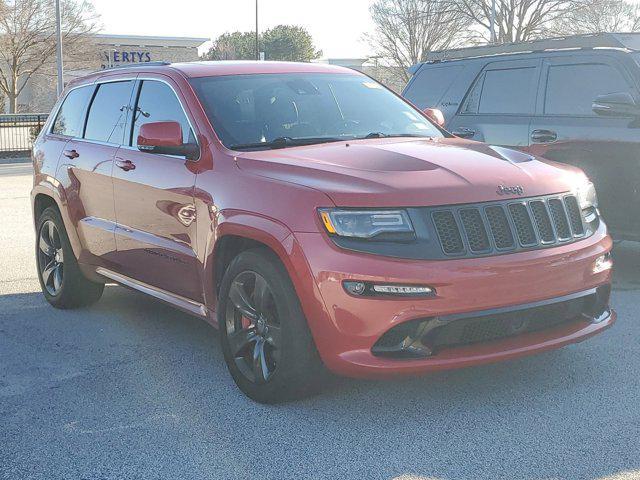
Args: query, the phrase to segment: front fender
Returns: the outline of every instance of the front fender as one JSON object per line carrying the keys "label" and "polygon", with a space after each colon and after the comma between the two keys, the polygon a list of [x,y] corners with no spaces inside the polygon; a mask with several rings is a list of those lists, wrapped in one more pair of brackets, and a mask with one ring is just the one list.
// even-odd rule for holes
{"label": "front fender", "polygon": [[[323,318],[327,318],[325,306],[308,264],[307,260],[294,234],[288,227],[274,219],[244,211],[232,210],[227,210],[220,213],[217,226],[207,245],[204,263],[204,276],[203,280],[205,301],[210,311],[214,313],[217,302],[215,279],[216,278],[215,265],[216,250],[219,243],[225,236],[231,235],[245,238],[259,242],[270,248],[278,257],[287,271],[308,321],[313,335],[319,331],[316,324]],[[215,325],[215,319],[212,315],[211,320]]]}

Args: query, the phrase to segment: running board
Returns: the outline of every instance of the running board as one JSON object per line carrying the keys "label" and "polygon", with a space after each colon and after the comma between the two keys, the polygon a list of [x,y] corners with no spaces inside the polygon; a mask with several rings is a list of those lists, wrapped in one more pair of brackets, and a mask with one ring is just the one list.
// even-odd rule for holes
{"label": "running board", "polygon": [[118,283],[154,297],[181,309],[200,317],[208,318],[208,309],[202,304],[192,300],[152,286],[121,274],[112,271],[102,267],[98,267],[95,272]]}

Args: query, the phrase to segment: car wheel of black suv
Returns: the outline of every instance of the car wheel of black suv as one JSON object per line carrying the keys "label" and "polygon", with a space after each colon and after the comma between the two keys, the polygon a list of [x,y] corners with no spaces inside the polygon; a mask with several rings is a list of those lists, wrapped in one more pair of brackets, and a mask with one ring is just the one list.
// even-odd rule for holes
{"label": "car wheel of black suv", "polygon": [[222,347],[226,363],[237,386],[250,398],[261,403],[274,403],[297,399],[315,393],[322,383],[325,372],[291,281],[283,265],[275,255],[266,249],[260,248],[242,252],[232,261],[225,273],[221,285],[217,312]]}
{"label": "car wheel of black suv", "polygon": [[88,305],[97,301],[103,293],[104,284],[92,282],[85,277],[80,270],[72,249],[60,214],[55,207],[47,207],[37,220],[36,255],[39,281],[46,300],[54,307],[64,309],[74,308]]}

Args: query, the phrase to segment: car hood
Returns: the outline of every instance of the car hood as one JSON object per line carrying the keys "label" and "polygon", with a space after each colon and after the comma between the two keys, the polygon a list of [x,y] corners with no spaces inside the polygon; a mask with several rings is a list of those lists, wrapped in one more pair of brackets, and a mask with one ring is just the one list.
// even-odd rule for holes
{"label": "car hood", "polygon": [[[337,206],[352,207],[367,206],[371,207],[424,206],[470,203],[512,198],[536,196],[571,191],[585,179],[584,174],[577,168],[541,160],[523,152],[461,139],[425,139],[403,138],[363,140],[243,153],[235,157],[238,167],[248,173],[306,186],[324,192]],[[499,194],[499,185],[522,187],[523,194]]]}

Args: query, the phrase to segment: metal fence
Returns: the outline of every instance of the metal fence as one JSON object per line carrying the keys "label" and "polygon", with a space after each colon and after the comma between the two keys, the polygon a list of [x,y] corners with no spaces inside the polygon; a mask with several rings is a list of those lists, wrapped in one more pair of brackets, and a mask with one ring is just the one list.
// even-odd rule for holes
{"label": "metal fence", "polygon": [[35,139],[42,128],[47,118],[48,114],[0,114],[0,157],[10,157],[23,155],[27,155],[31,148]]}

